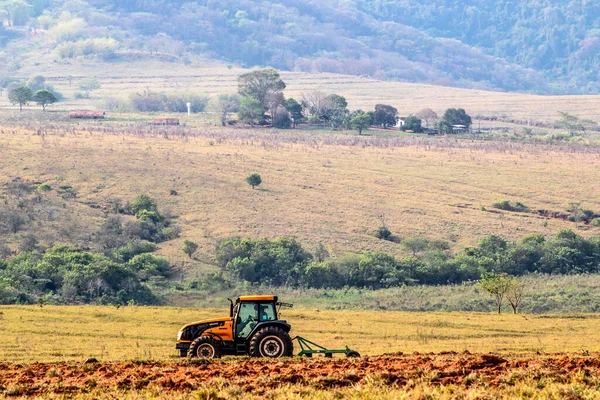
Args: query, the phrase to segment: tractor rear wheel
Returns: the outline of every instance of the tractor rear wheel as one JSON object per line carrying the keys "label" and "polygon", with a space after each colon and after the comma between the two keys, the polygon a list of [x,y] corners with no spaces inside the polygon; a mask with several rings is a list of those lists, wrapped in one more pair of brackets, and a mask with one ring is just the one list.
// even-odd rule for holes
{"label": "tractor rear wheel", "polygon": [[271,326],[259,330],[252,338],[250,342],[249,354],[254,357],[265,357],[269,358],[290,357],[293,355],[293,344],[291,338],[287,332],[275,326]]}
{"label": "tractor rear wheel", "polygon": [[220,358],[221,354],[221,347],[219,342],[210,336],[200,336],[193,341],[190,346],[187,355],[188,358],[204,358],[208,359],[213,358]]}

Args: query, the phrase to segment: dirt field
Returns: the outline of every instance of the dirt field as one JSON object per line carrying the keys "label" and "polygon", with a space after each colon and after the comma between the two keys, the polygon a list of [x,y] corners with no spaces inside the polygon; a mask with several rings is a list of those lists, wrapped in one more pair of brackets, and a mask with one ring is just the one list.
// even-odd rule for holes
{"label": "dirt field", "polygon": [[[118,391],[122,394],[147,390],[159,391],[164,395],[204,390],[211,388],[228,397],[238,397],[234,393],[264,397],[284,388],[288,395],[306,393],[307,390],[335,392],[340,389],[357,388],[376,381],[380,386],[411,393],[419,382],[438,389],[452,387],[458,392],[465,389],[473,391],[483,387],[491,396],[534,379],[540,394],[546,385],[569,382],[582,378],[592,392],[600,370],[600,354],[555,354],[542,356],[514,357],[494,354],[444,353],[438,354],[393,354],[367,358],[330,360],[322,359],[297,359],[278,361],[269,361],[254,359],[169,363],[147,362],[106,364],[100,363],[56,363],[24,365],[0,363],[0,396],[89,395]],[[586,389],[584,385],[576,387],[580,392]]]}

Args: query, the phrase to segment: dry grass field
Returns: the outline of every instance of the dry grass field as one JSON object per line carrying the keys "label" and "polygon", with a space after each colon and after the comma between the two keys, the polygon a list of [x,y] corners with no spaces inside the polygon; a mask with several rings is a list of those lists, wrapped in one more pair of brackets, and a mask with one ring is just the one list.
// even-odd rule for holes
{"label": "dry grass field", "polygon": [[[142,307],[96,307],[92,306],[44,307],[0,306],[0,398],[87,399],[251,399],[270,398],[334,399],[345,398],[362,399],[547,398],[599,399],[600,341],[596,328],[598,318],[594,315],[502,315],[466,313],[421,313],[291,310],[282,315],[293,325],[292,334],[303,335],[331,348],[343,347],[345,343],[364,354],[360,359],[287,359],[275,361],[228,357],[218,361],[189,362],[175,358],[174,339],[177,329],[187,321],[222,315],[225,310]],[[89,357],[95,357],[100,363],[83,362]]]}
{"label": "dry grass field", "polygon": [[[283,311],[282,318],[292,323],[292,336],[299,335],[330,348],[342,348],[346,345],[364,355],[378,355],[389,353],[463,352],[467,350],[474,353],[498,352],[519,354],[587,351],[600,353],[600,336],[596,330],[600,317],[592,314],[566,315],[523,315],[475,313],[417,313],[374,311],[336,311],[301,309]],[[107,362],[122,362],[134,360],[148,360],[165,361],[179,357],[174,347],[177,330],[186,323],[207,318],[227,316],[227,306],[220,309],[199,309],[160,307],[58,306],[0,306],[0,361],[16,363],[82,361],[90,357]]]}
{"label": "dry grass field", "polygon": [[[585,207],[600,212],[599,188],[592,183],[600,180],[600,155],[595,147],[553,146],[471,141],[442,138],[359,138],[352,135],[324,134],[320,135],[228,129],[162,129],[140,125],[108,126],[103,124],[84,126],[74,123],[39,125],[31,130],[11,127],[0,128],[0,184],[17,177],[53,186],[70,185],[78,192],[77,198],[62,200],[72,222],[69,230],[92,234],[102,225],[105,202],[115,196],[129,201],[142,191],[156,198],[161,208],[171,210],[183,232],[180,239],[161,244],[159,251],[175,263],[188,262],[181,249],[183,239],[195,240],[200,244],[199,261],[210,265],[214,259],[214,247],[218,240],[233,235],[259,237],[295,236],[310,249],[323,242],[333,255],[371,249],[403,254],[398,244],[376,239],[372,232],[380,225],[379,216],[384,214],[390,230],[399,237],[416,236],[447,240],[459,251],[463,245],[475,245],[483,235],[495,234],[514,239],[533,233],[552,235],[565,228],[576,229],[575,224],[558,219],[548,219],[533,213],[499,212],[490,207],[496,200],[520,201],[532,209],[563,211],[570,201],[582,201]],[[63,221],[48,219],[34,229],[41,235],[61,229]],[[260,172],[264,183],[253,191],[243,179],[251,172]],[[598,227],[579,231],[585,235],[598,234]]]}
{"label": "dry grass field", "polygon": [[[462,107],[473,116],[477,115],[503,117],[525,121],[553,122],[559,118],[557,112],[564,111],[600,122],[597,111],[600,107],[600,96],[542,96],[526,94],[493,92],[418,84],[375,80],[371,78],[324,73],[283,72],[282,77],[287,84],[286,96],[301,99],[303,93],[317,90],[341,94],[347,98],[351,109],[372,109],[376,103],[390,104],[398,108],[401,115],[415,113],[426,107],[430,107],[440,114],[448,107]],[[17,72],[19,77],[26,78],[36,75],[44,75],[52,85],[66,96],[65,101],[51,107],[57,109],[101,108],[103,96],[126,97],[133,92],[141,92],[145,90],[172,92],[189,91],[215,97],[220,94],[237,92],[237,76],[247,70],[236,67],[230,69],[221,63],[199,59],[189,66],[149,59],[108,63],[99,63],[91,60],[74,62],[66,64],[56,64],[49,60],[39,65],[25,66]],[[103,87],[93,92],[91,100],[73,100],[73,94],[78,90],[78,82],[85,77],[96,77]],[[9,107],[5,93],[0,99],[0,107]],[[69,75],[72,79],[69,85]]]}

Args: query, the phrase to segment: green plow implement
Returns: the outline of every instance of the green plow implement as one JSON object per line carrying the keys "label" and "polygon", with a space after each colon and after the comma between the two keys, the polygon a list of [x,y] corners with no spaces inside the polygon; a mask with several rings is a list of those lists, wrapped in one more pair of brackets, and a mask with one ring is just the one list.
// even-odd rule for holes
{"label": "green plow implement", "polygon": [[297,341],[301,349],[301,351],[297,354],[300,356],[312,357],[313,354],[323,354],[325,357],[332,358],[333,354],[344,354],[348,357],[360,357],[360,354],[356,351],[352,350],[346,346],[346,348],[337,350],[328,349],[311,341],[300,336],[297,336],[292,339],[292,341]]}

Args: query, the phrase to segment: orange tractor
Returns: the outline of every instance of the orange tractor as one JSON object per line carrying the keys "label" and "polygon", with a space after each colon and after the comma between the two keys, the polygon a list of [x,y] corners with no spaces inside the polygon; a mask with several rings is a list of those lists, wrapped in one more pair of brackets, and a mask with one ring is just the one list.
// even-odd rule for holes
{"label": "orange tractor", "polygon": [[195,358],[218,358],[224,355],[248,355],[254,357],[267,357],[271,358],[288,357],[293,355],[293,341],[297,341],[301,349],[299,356],[304,355],[310,357],[314,354],[322,354],[329,358],[336,353],[342,353],[349,357],[359,357],[358,353],[348,348],[341,350],[330,350],[299,336],[292,338],[289,334],[291,327],[285,320],[281,320],[277,317],[281,307],[292,307],[292,304],[279,302],[277,296],[240,296],[235,303],[230,299],[230,310],[229,317],[204,320],[185,325],[178,331],[176,347],[182,357]]}

